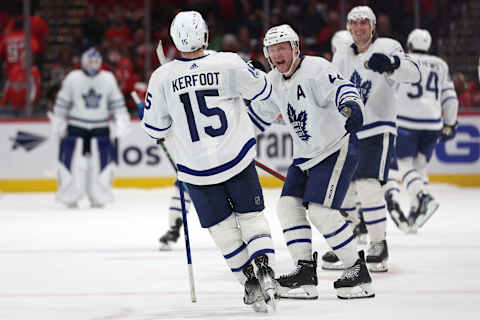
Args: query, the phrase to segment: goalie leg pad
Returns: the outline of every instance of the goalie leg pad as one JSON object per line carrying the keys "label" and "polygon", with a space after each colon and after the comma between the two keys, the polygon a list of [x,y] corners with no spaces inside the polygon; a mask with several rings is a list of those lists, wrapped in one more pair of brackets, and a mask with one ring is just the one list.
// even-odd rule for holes
{"label": "goalie leg pad", "polygon": [[211,235],[217,246],[221,251],[228,265],[242,286],[243,286],[247,278],[241,270],[250,263],[250,261],[246,243],[242,239],[242,234],[236,220],[233,214],[222,221],[208,228]]}
{"label": "goalie leg pad", "polygon": [[112,187],[115,163],[115,155],[113,145],[108,137],[101,136],[97,137],[92,137],[91,142],[91,153],[89,158],[87,192],[89,198],[92,206],[97,207],[95,206],[101,207],[113,201],[113,196]]}
{"label": "goalie leg pad", "polygon": [[83,196],[85,192],[87,165],[85,157],[82,154],[82,142],[81,138],[71,136],[67,136],[60,141],[59,161],[57,170],[58,190],[56,194],[56,201],[64,204],[70,207],[74,207]]}

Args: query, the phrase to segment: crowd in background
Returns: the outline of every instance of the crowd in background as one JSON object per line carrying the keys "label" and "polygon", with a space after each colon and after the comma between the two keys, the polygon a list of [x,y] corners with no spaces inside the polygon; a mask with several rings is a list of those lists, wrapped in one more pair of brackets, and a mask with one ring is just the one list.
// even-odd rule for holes
{"label": "crowd in background", "polygon": [[[103,55],[103,68],[114,73],[132,114],[137,113],[128,93],[133,90],[144,93],[151,69],[145,67],[145,55],[149,50],[153,53],[157,41],[162,40],[166,57],[171,60],[179,55],[169,37],[169,28],[172,18],[178,10],[194,9],[201,12],[206,19],[209,29],[209,50],[237,52],[244,60],[255,59],[268,66],[263,56],[262,43],[265,21],[263,5],[264,1],[244,0],[151,0],[152,44],[145,45],[144,11],[144,0],[84,0],[83,19],[79,27],[71,30],[71,41],[65,42],[55,53],[55,59],[50,65],[44,62],[45,51],[49,49],[49,24],[37,9],[39,1],[35,1],[30,21],[32,38],[30,43],[33,55],[31,93],[35,111],[33,115],[44,116],[47,109],[51,107],[63,79],[72,69],[81,67],[79,61],[82,52],[92,46],[96,46]],[[270,0],[269,26],[287,23],[293,26],[301,36],[302,54],[322,56],[331,60],[330,40],[335,32],[345,28],[341,20],[339,1],[327,0]],[[24,47],[25,37],[21,1],[13,1],[19,5],[13,5],[6,10],[0,9],[0,57],[1,69],[0,83],[2,87],[0,105],[0,117],[23,116],[26,102],[26,80]],[[345,11],[356,5],[370,5],[377,15],[376,31],[379,36],[392,37],[403,44],[414,23],[413,0],[370,1],[366,0],[360,1],[347,0]],[[434,40],[431,49],[432,53],[437,54],[438,38],[450,33],[448,20],[452,19],[451,1],[420,0],[421,21],[422,27],[430,31]],[[455,66],[450,66],[462,110],[471,110],[480,106],[480,86],[477,74],[455,73]],[[159,64],[153,54],[153,69]]]}

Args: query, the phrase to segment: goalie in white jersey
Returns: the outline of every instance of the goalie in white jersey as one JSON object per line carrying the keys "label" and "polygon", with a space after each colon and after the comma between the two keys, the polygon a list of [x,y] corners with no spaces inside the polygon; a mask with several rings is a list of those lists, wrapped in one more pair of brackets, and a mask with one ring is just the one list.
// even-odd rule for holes
{"label": "goalie in white jersey", "polygon": [[[182,57],[161,66],[154,71],[149,81],[142,122],[143,129],[154,139],[165,139],[174,146],[174,157],[178,170],[178,179],[186,184],[202,227],[208,229],[231,269],[245,289],[244,302],[253,307],[255,311],[266,311],[268,303],[275,308],[275,293],[273,265],[274,261],[274,251],[270,228],[263,214],[264,204],[263,195],[254,163],[256,153],[254,131],[249,119],[243,99],[256,100],[269,99],[272,89],[271,84],[264,73],[249,66],[235,53],[204,54],[208,41],[208,31],[205,21],[197,11],[178,12],[171,25],[170,34],[177,49],[181,51]],[[252,260],[257,268],[255,275]]]}
{"label": "goalie in white jersey", "polygon": [[322,234],[331,248],[338,254],[348,270],[333,284],[338,297],[344,299],[374,297],[374,292],[362,252],[358,254],[351,226],[345,221],[339,211],[352,177],[358,163],[358,143],[355,133],[362,125],[364,107],[357,90],[351,82],[344,80],[331,63],[322,58],[310,56],[300,56],[299,37],[289,25],[281,25],[269,29],[264,38],[264,54],[273,69],[268,75],[273,85],[272,98],[267,101],[252,102],[250,108],[250,117],[259,131],[264,131],[281,113],[287,124],[293,141],[294,160],[288,171],[284,186],[277,207],[278,218],[282,226],[286,244],[293,259],[297,264],[297,269],[293,272],[277,279],[281,297],[290,298],[317,299],[318,295],[316,287],[318,281],[316,271],[317,253],[312,254],[312,233],[307,214],[311,222]]}
{"label": "goalie in white jersey", "polygon": [[458,101],[455,89],[449,74],[449,68],[445,61],[439,57],[428,54],[432,40],[429,31],[422,29],[415,29],[408,35],[407,44],[410,56],[418,61],[422,75],[422,81],[408,85],[400,85],[396,102],[398,106],[397,122],[398,126],[398,135],[396,145],[396,154],[398,161],[399,173],[404,185],[408,192],[411,206],[407,223],[399,204],[399,189],[397,180],[389,179],[386,190],[387,205],[392,217],[403,217],[397,224],[405,231],[405,224],[413,233],[424,224],[433,214],[439,205],[428,192],[428,178],[425,170],[438,140],[444,142],[451,139],[455,136],[457,121]]}
{"label": "goalie in white jersey", "polygon": [[[351,9],[347,17],[347,28],[350,32],[354,41],[352,45],[337,51],[333,58],[333,64],[337,66],[340,72],[356,86],[365,105],[365,114],[363,127],[357,133],[360,145],[360,162],[352,183],[343,205],[345,211],[356,211],[357,193],[361,203],[363,216],[368,232],[370,243],[366,260],[371,271],[387,271],[388,250],[386,239],[386,219],[387,211],[382,186],[387,180],[390,160],[393,152],[396,127],[395,83],[417,83],[421,78],[417,64],[404,53],[400,44],[391,38],[375,38],[376,18],[372,10],[366,6],[359,6]],[[324,268],[342,268],[336,256],[330,252],[322,257]]]}
{"label": "goalie in white jersey", "polygon": [[130,120],[125,104],[124,98],[112,73],[108,71],[100,70],[102,58],[99,52],[93,47],[82,53],[81,62],[82,69],[71,71],[66,77],[58,94],[53,108],[54,113],[48,113],[53,125],[52,134],[62,138],[60,144],[58,178],[58,189],[56,200],[70,207],[76,207],[78,202],[86,193],[93,207],[101,207],[113,200],[112,188],[113,174],[116,158],[114,148],[110,138],[109,121],[113,119],[113,136],[119,137],[127,133]]}

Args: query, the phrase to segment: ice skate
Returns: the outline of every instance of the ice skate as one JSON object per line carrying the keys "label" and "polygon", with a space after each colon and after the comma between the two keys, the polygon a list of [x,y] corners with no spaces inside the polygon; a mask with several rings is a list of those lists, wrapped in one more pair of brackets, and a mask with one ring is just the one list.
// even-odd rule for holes
{"label": "ice skate", "polygon": [[244,286],[245,291],[244,292],[244,296],[243,300],[245,304],[251,306],[255,312],[267,312],[268,310],[262,290],[259,282],[255,275],[253,265],[249,264],[241,270],[243,272],[247,279]]}
{"label": "ice skate", "polygon": [[342,262],[334,252],[335,251],[327,251],[322,257],[322,269],[327,270],[343,270],[344,266]]}
{"label": "ice skate", "polygon": [[340,278],[334,282],[334,287],[337,292],[337,297],[341,299],[347,299],[370,298],[375,296],[374,290],[371,284],[372,280],[369,273],[366,265],[363,251],[359,251],[359,258],[352,267],[345,269]]}
{"label": "ice skate", "polygon": [[367,254],[366,261],[368,268],[371,272],[384,272],[388,271],[388,263],[387,265],[388,257],[388,248],[386,240],[383,240],[378,242],[371,242]]}
{"label": "ice skate", "polygon": [[408,220],[412,231],[415,232],[425,224],[431,217],[435,213],[439,206],[439,204],[431,195],[420,192],[417,196],[418,202],[418,208],[411,210]]}
{"label": "ice skate", "polygon": [[409,233],[410,229],[409,223],[402,210],[399,204],[396,200],[394,200],[391,194],[387,194],[385,198],[387,206],[387,209],[389,213],[391,218],[397,227],[402,231],[406,233]]}
{"label": "ice skate", "polygon": [[175,220],[175,225],[170,228],[159,240],[160,246],[159,250],[162,251],[171,251],[172,249],[171,244],[176,243],[180,235],[180,228],[183,224],[182,219],[179,218]]}
{"label": "ice skate", "polygon": [[278,284],[278,295],[280,298],[295,299],[318,299],[318,292],[316,287],[318,283],[316,270],[317,266],[318,252],[313,252],[313,261],[305,260],[299,260],[296,269],[292,272],[288,274],[280,276],[277,280]]}
{"label": "ice skate", "polygon": [[254,262],[258,269],[257,273],[257,277],[260,284],[261,290],[263,294],[265,303],[272,308],[272,312],[276,310],[276,305],[277,287],[273,269],[269,266],[268,259],[267,255],[263,254],[254,257]]}

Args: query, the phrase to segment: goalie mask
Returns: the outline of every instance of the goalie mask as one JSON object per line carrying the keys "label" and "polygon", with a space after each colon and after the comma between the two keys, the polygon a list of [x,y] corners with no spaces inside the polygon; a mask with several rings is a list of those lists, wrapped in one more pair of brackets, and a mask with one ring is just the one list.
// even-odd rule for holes
{"label": "goalie mask", "polygon": [[430,33],[427,30],[423,29],[414,29],[409,35],[407,39],[407,45],[410,50],[416,50],[426,52],[430,49],[431,44],[432,40]]}
{"label": "goalie mask", "polygon": [[186,11],[180,12],[175,16],[170,28],[170,35],[177,49],[182,52],[193,52],[201,48],[207,49],[208,43],[208,29],[206,23],[202,17],[201,14],[195,11]]}
{"label": "goalie mask", "polygon": [[[298,59],[300,54],[299,42],[299,38],[296,32],[287,24],[284,24],[279,26],[273,27],[268,30],[265,35],[263,43],[263,49],[264,55],[270,65],[271,69],[277,69],[272,62],[269,56],[268,50],[268,46],[269,46],[284,42],[289,42],[292,49],[292,61],[289,70],[283,74],[289,74],[292,70],[295,63],[296,59]],[[296,47],[298,49],[296,53],[295,51]]]}
{"label": "goalie mask", "polygon": [[90,48],[83,53],[81,59],[81,66],[84,72],[89,76],[95,76],[98,72],[101,66],[102,62],[102,57],[100,53],[94,48]]}

